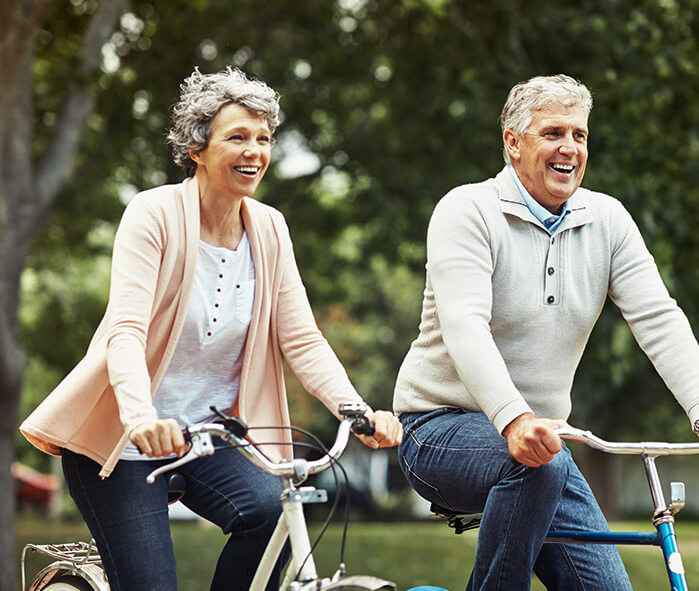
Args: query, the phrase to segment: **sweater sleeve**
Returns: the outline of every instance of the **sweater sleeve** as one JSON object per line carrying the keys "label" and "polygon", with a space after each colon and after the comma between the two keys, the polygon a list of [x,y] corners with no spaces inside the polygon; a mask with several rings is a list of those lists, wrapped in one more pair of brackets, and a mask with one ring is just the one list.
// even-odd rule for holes
{"label": "sweater sleeve", "polygon": [[636,225],[627,211],[617,201],[617,207],[612,214],[615,218],[611,226],[618,229],[614,241],[610,272],[609,295],[620,310],[640,346],[692,421],[699,419],[699,346],[686,316],[669,293]]}
{"label": "sweater sleeve", "polygon": [[457,190],[446,195],[436,207],[428,227],[427,242],[427,266],[432,286],[444,342],[458,374],[468,391],[500,433],[516,416],[532,411],[513,383],[503,358],[495,343],[490,328],[492,305],[492,277],[494,270],[494,258],[489,230],[485,219],[469,195]]}
{"label": "sweater sleeve", "polygon": [[151,209],[145,201],[135,198],[125,211],[116,234],[112,260],[112,269],[109,302],[109,326],[107,352],[107,362],[110,381],[116,397],[121,419],[127,433],[140,423],[158,418],[151,400],[151,382],[146,360],[146,343],[160,264],[163,241],[163,236]]}

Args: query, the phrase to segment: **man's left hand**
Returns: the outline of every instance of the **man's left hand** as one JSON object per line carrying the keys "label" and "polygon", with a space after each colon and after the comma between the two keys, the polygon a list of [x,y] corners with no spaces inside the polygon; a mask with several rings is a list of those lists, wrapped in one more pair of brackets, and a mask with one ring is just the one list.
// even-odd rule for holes
{"label": "man's left hand", "polygon": [[358,435],[358,438],[367,446],[373,449],[392,447],[397,446],[402,440],[402,435],[403,431],[401,422],[389,411],[376,410],[376,411],[367,413],[367,418],[374,423],[374,435]]}

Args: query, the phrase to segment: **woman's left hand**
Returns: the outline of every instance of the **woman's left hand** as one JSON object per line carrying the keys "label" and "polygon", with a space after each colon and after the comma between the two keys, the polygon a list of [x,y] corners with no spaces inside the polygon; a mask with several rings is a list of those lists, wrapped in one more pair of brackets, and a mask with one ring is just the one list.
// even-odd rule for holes
{"label": "woman's left hand", "polygon": [[374,435],[358,435],[359,439],[367,446],[373,449],[393,447],[399,444],[402,440],[402,435],[403,431],[401,422],[389,411],[378,410],[373,412],[367,412],[367,417],[374,425]]}

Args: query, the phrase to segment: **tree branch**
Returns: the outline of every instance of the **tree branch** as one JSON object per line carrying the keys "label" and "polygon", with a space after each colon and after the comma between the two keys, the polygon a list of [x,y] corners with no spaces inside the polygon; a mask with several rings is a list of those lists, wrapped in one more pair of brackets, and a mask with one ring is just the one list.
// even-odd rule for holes
{"label": "tree branch", "polygon": [[94,92],[90,85],[90,78],[100,65],[101,48],[112,32],[116,22],[127,6],[127,0],[103,0],[91,20],[81,48],[80,78],[71,86],[64,106],[56,125],[53,138],[37,175],[37,193],[42,210],[48,208],[56,196],[69,180],[73,167],[75,155],[84,132],[87,119],[94,109],[96,101]]}
{"label": "tree branch", "polygon": [[34,36],[51,4],[54,0],[3,0],[0,4],[0,81],[0,115],[0,137],[4,137],[4,131],[5,127],[11,119],[9,115],[12,111],[10,107],[14,99],[17,84],[22,75],[34,42]]}

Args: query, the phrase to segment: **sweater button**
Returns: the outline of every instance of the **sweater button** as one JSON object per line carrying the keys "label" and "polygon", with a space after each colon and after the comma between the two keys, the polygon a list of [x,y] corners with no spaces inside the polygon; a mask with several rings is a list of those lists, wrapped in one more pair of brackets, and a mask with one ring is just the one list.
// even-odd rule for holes
{"label": "sweater button", "polygon": [[553,297],[552,295],[547,297],[547,303],[549,304],[553,304],[555,300],[554,295]]}
{"label": "sweater button", "polygon": [[549,275],[553,275],[555,271],[553,267],[549,267],[547,270],[547,272]]}

